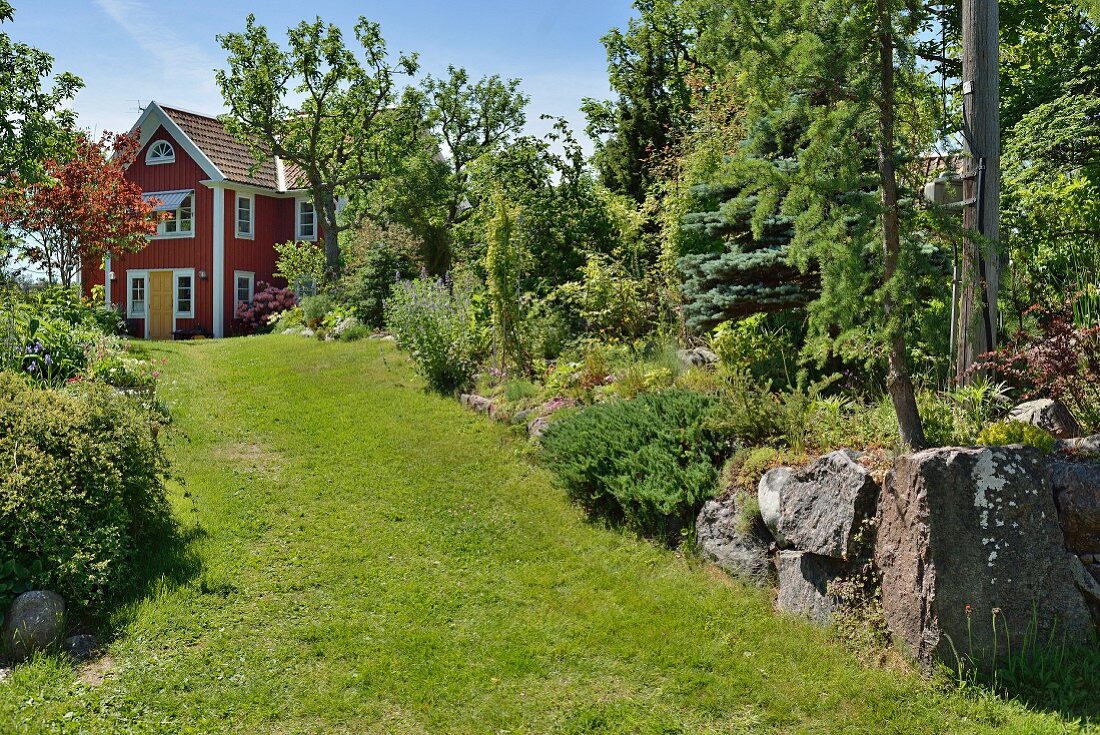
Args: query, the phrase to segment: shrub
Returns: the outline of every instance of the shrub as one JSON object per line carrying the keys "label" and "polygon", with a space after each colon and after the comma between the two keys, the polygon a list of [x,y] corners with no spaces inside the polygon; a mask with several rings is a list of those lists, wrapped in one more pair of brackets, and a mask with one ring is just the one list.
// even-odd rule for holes
{"label": "shrub", "polygon": [[275,275],[286,280],[291,290],[299,297],[314,295],[324,282],[326,266],[326,258],[324,248],[317,242],[291,241],[275,246],[277,271]]}
{"label": "shrub", "polygon": [[352,245],[348,273],[340,279],[339,290],[341,299],[355,317],[369,327],[380,329],[385,325],[385,304],[399,280],[414,275],[420,270],[414,245],[409,234],[404,231],[385,231],[381,232],[362,232]]}
{"label": "shrub", "polygon": [[1059,400],[1069,407],[1083,427],[1090,430],[1100,430],[1100,327],[1076,324],[1074,309],[1079,300],[1075,297],[1057,309],[1034,307],[1026,313],[1035,323],[1035,329],[1022,330],[997,352],[984,356],[973,369],[994,372],[1022,390],[1024,400],[1043,397]]}
{"label": "shrub", "polygon": [[269,331],[277,317],[284,312],[294,308],[297,302],[294,293],[288,289],[278,287],[260,282],[257,286],[257,291],[249,304],[239,303],[235,315],[245,333],[250,334],[260,333]]}
{"label": "shrub", "polygon": [[49,287],[30,292],[9,288],[0,291],[0,370],[21,373],[41,383],[57,386],[80,374],[86,368],[86,353],[89,347],[103,336],[117,332],[118,315],[111,311],[84,304],[74,290]]}
{"label": "shrub", "polygon": [[145,547],[165,534],[170,517],[163,486],[168,463],[155,435],[153,418],[134,401],[105,386],[87,382],[64,391],[39,388],[12,374],[0,374],[0,454],[7,458],[0,469],[0,545],[6,558],[22,568],[42,570],[33,578],[36,586],[58,590],[75,612],[94,612],[131,584],[134,561]]}
{"label": "shrub", "polygon": [[553,423],[542,437],[546,463],[557,475],[573,501],[582,506],[588,514],[614,524],[620,523],[640,534],[674,544],[679,540],[681,530],[690,526],[703,503],[716,493],[719,467],[727,446],[719,434],[707,426],[715,402],[707,397],[675,389],[635,399],[592,406]]}
{"label": "shrub", "polygon": [[976,442],[982,446],[999,446],[1022,445],[1038,448],[1046,454],[1054,449],[1055,441],[1053,435],[1041,428],[1027,423],[1016,421],[1007,421],[993,424],[983,429]]}
{"label": "shrub", "polygon": [[432,390],[447,394],[465,389],[473,384],[484,340],[476,319],[471,286],[442,279],[433,279],[422,273],[421,278],[397,284],[386,306],[386,323],[395,336],[398,346],[409,352],[420,373],[424,376]]}
{"label": "shrub", "polygon": [[320,294],[319,295],[303,298],[300,303],[303,323],[308,328],[316,331],[321,328],[324,320],[334,306],[334,301],[328,294]]}

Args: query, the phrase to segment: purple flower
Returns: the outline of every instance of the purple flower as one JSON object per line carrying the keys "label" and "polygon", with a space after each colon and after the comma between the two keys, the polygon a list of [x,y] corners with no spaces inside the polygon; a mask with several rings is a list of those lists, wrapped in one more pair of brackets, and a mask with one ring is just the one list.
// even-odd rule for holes
{"label": "purple flower", "polygon": [[51,366],[53,365],[53,361],[51,356],[47,353],[45,356],[44,361],[47,366]]}
{"label": "purple flower", "polygon": [[38,369],[37,362],[31,362],[27,368],[28,373],[37,373]]}

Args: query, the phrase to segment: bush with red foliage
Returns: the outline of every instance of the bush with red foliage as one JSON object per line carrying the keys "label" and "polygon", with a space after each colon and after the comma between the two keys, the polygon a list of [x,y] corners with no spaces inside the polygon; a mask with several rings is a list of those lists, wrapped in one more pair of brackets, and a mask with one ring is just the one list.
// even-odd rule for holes
{"label": "bush with red foliage", "polygon": [[1075,321],[1072,300],[1057,309],[1033,306],[1024,314],[1037,325],[1035,329],[1019,331],[1011,340],[998,350],[980,357],[973,370],[990,372],[1019,389],[1024,400],[1045,397],[1061,401],[1072,411],[1082,426],[1094,431],[1100,430],[1100,326],[1082,326]]}
{"label": "bush with red foliage", "polygon": [[296,297],[291,290],[270,285],[260,281],[257,285],[257,290],[251,302],[247,304],[243,302],[239,303],[235,315],[242,332],[249,334],[262,333],[268,331],[275,317],[282,313],[295,307],[297,303]]}

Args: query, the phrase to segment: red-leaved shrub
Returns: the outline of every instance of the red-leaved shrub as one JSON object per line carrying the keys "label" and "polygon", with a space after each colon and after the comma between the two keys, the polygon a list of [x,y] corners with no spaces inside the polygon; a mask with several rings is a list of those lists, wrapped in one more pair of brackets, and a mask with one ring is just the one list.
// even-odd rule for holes
{"label": "red-leaved shrub", "polygon": [[274,317],[296,306],[297,302],[295,294],[290,290],[259,282],[257,286],[257,290],[250,303],[239,303],[235,315],[243,333],[250,334],[262,333],[269,330]]}
{"label": "red-leaved shrub", "polygon": [[1020,331],[998,350],[980,357],[973,370],[991,372],[1020,390],[1024,400],[1045,397],[1061,401],[1072,411],[1082,426],[1093,431],[1100,430],[1100,326],[1080,326],[1074,319],[1073,301],[1056,309],[1034,306],[1025,313],[1034,320],[1037,328]]}

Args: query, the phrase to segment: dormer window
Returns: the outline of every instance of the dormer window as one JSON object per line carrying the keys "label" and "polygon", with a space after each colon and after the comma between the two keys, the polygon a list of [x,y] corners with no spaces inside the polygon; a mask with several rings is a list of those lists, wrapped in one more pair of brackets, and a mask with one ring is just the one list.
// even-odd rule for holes
{"label": "dormer window", "polygon": [[170,143],[162,140],[154,143],[148,150],[146,158],[146,163],[150,165],[155,165],[173,163],[175,160],[175,153],[174,149]]}

